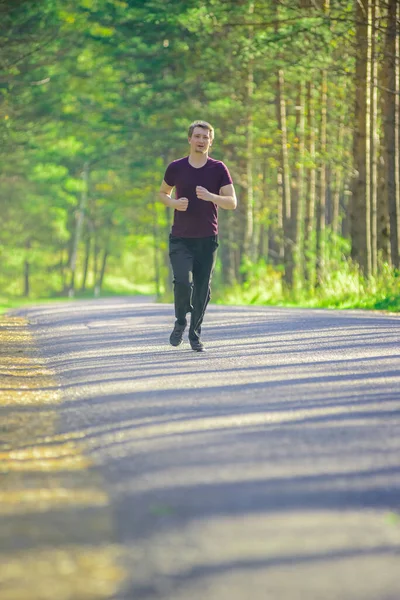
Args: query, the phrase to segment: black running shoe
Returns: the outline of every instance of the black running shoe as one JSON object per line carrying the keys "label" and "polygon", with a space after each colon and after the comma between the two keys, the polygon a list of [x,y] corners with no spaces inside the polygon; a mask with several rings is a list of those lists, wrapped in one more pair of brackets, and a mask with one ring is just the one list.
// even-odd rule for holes
{"label": "black running shoe", "polygon": [[178,346],[182,343],[182,339],[184,331],[186,327],[186,323],[182,325],[180,324],[176,321],[175,324],[174,328],[170,336],[170,344],[173,346]]}
{"label": "black running shoe", "polygon": [[201,352],[205,351],[205,349],[203,343],[199,340],[190,340],[189,339],[192,350],[196,351],[197,352]]}

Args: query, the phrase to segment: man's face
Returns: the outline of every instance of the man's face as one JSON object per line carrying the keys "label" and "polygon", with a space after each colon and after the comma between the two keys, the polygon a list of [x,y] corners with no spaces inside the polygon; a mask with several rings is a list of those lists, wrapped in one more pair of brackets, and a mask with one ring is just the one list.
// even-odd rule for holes
{"label": "man's face", "polygon": [[195,127],[193,131],[192,135],[189,139],[189,143],[191,148],[191,151],[195,153],[203,154],[207,153],[212,143],[210,136],[210,131],[204,128],[200,127]]}

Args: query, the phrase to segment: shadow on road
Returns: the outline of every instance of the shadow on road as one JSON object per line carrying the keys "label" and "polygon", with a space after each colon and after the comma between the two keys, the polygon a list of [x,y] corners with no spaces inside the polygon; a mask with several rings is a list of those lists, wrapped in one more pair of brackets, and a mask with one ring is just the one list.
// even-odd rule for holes
{"label": "shadow on road", "polygon": [[[126,598],[158,598],[157,576],[164,568],[170,587],[178,592],[188,581],[212,577],[222,572],[267,570],[292,565],[331,563],[358,558],[394,556],[400,552],[400,538],[384,515],[400,512],[400,440],[398,433],[400,411],[399,319],[356,311],[287,310],[255,307],[210,307],[203,333],[208,346],[206,354],[198,356],[185,346],[176,350],[166,345],[172,321],[171,306],[109,301],[104,304],[80,303],[77,310],[62,305],[48,314],[43,306],[29,311],[45,357],[58,375],[64,400],[61,410],[60,433],[65,440],[78,438],[106,481],[117,523],[117,538],[133,550],[133,562],[139,573]],[[208,561],[207,534],[218,545],[220,523],[228,521],[228,531],[237,528],[237,537],[249,535],[245,519],[256,519],[267,538],[286,534],[290,542],[274,551],[274,543],[268,543],[250,557],[238,547],[231,556],[226,549],[233,542],[224,529],[220,544],[221,560]],[[157,561],[158,543],[180,556],[167,568]],[[332,515],[332,527],[314,527],[314,520],[320,515]],[[336,540],[334,531],[342,531],[340,514],[347,515],[349,533]],[[311,545],[303,547],[294,532],[303,523],[302,535],[310,535]],[[184,561],[185,546],[197,548],[201,558]],[[278,519],[296,519],[292,522],[274,527]],[[179,549],[175,548],[177,531],[181,537]]]}

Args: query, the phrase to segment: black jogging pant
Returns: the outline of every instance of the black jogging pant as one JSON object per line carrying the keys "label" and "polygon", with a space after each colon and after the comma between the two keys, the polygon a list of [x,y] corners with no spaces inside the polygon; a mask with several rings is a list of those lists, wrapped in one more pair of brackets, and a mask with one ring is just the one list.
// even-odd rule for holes
{"label": "black jogging pant", "polygon": [[183,238],[170,235],[169,242],[169,255],[173,273],[175,313],[175,317],[180,324],[186,323],[186,316],[190,311],[191,315],[189,334],[189,339],[194,340],[199,339],[203,320],[206,308],[210,299],[210,284],[216,260],[218,244],[217,235],[203,238]]}

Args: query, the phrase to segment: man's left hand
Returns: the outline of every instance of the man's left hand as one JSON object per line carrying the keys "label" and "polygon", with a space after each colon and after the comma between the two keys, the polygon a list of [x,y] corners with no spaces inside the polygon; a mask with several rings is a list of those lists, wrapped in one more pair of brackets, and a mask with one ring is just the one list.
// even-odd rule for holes
{"label": "man's left hand", "polygon": [[213,199],[214,195],[205,188],[201,186],[196,186],[196,194],[198,198],[207,201],[213,201]]}

